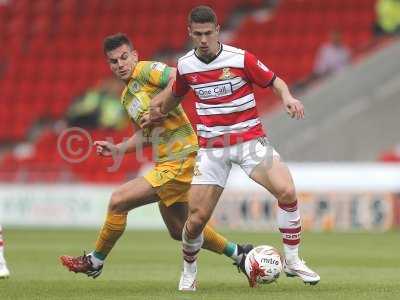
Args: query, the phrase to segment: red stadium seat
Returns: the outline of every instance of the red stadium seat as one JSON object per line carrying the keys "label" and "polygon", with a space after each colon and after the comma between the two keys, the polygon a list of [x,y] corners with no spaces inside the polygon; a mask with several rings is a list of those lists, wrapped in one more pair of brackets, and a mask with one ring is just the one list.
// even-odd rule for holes
{"label": "red stadium seat", "polygon": [[[309,74],[312,68],[314,57],[317,49],[326,39],[331,30],[338,29],[343,32],[344,39],[351,48],[356,49],[361,44],[368,42],[371,37],[371,26],[374,16],[374,8],[375,2],[371,0],[351,0],[347,1],[327,0],[306,0],[302,1],[292,0],[280,1],[277,9],[272,19],[261,22],[256,22],[250,18],[244,21],[232,44],[253,52],[271,68],[281,75],[290,83],[305,77]],[[267,105],[260,110],[268,109]]]}
{"label": "red stadium seat", "polygon": [[[0,8],[0,43],[7,43],[7,47],[0,48],[0,55],[9,66],[0,79],[0,100],[11,109],[0,113],[0,141],[20,141],[25,139],[32,125],[44,118],[62,119],[72,100],[100,80],[112,76],[102,54],[102,41],[105,36],[119,31],[127,33],[132,39],[141,59],[151,60],[154,55],[164,49],[182,50],[188,40],[186,31],[187,15],[192,6],[203,4],[210,5],[216,10],[220,23],[224,25],[235,8],[246,5],[256,7],[263,5],[263,0],[196,0],[192,1],[170,0],[116,0],[112,1],[98,0],[81,1],[77,0],[18,0]],[[370,27],[375,17],[374,10],[375,0],[302,0],[280,1],[272,19],[260,22],[249,16],[235,33],[232,44],[252,51],[271,68],[291,83],[308,74],[312,68],[315,52],[331,29],[343,29],[345,39],[353,49],[371,39]],[[53,132],[45,132],[36,143],[37,152],[33,158],[22,163],[23,167],[35,170],[30,180],[53,181],[62,170],[70,170],[76,178],[90,181],[119,182],[125,180],[128,173],[136,173],[141,164],[132,157],[125,158],[121,170],[112,174],[105,172],[111,161],[100,159],[93,154],[82,164],[70,165],[54,149],[58,136]],[[93,131],[93,138],[112,136],[118,139],[130,134],[130,130],[123,132]],[[196,117],[193,111],[193,95],[184,101],[184,106],[189,109],[189,118],[196,123]],[[18,165],[18,160],[11,155],[0,163],[0,167],[5,165],[9,168]],[[276,101],[259,101],[259,109],[264,110],[274,106]],[[270,100],[270,91],[257,90],[256,94]],[[46,167],[52,170],[43,175],[39,173],[48,160]],[[15,178],[15,175],[3,175],[0,171],[0,178]],[[36,160],[40,165],[33,165]]]}

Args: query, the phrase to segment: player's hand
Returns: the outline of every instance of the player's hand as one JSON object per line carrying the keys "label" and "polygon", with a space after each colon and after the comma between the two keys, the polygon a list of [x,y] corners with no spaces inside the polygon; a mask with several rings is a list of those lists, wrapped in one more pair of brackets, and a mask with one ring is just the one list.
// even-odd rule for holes
{"label": "player's hand", "polygon": [[143,128],[147,128],[152,126],[153,125],[151,121],[149,113],[145,113],[142,117],[140,121],[140,127]]}
{"label": "player's hand", "polygon": [[142,118],[141,117],[140,125],[143,129],[144,128],[159,126],[161,122],[165,120],[167,116],[167,114],[162,114],[159,107],[150,106],[149,111],[149,113],[144,114]]}
{"label": "player's hand", "polygon": [[154,122],[158,123],[164,121],[168,114],[165,114],[161,112],[161,107],[159,106],[150,106],[149,112],[150,118],[151,121]]}
{"label": "player's hand", "polygon": [[140,121],[140,125],[142,129],[143,128],[156,127],[161,125],[162,121],[164,121],[166,117],[166,115],[163,117],[157,118],[153,120],[150,115],[149,113],[145,113],[142,117]]}
{"label": "player's hand", "polygon": [[294,98],[290,98],[290,99],[284,101],[285,108],[287,113],[288,113],[291,118],[302,119],[304,118],[304,107],[301,101]]}
{"label": "player's hand", "polygon": [[108,157],[114,155],[114,154],[119,152],[119,148],[114,144],[107,141],[95,141],[94,144],[96,147],[96,151],[97,155],[102,156]]}

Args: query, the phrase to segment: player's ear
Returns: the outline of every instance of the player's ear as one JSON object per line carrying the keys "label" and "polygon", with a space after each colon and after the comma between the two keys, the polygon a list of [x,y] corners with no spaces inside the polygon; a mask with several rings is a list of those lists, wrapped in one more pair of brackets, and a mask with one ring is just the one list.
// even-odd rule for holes
{"label": "player's ear", "polygon": [[216,33],[219,34],[220,30],[220,25],[218,25],[220,24],[216,25]]}
{"label": "player's ear", "polygon": [[187,27],[189,37],[192,37],[191,31],[191,27],[189,24]]}
{"label": "player's ear", "polygon": [[139,60],[138,59],[138,54],[137,50],[132,50],[132,52],[131,52],[133,56],[135,61]]}

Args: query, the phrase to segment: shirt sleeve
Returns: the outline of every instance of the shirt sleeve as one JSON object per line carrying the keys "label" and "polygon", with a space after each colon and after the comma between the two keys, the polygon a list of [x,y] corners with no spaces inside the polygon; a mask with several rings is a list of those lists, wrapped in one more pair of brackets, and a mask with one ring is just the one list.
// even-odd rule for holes
{"label": "shirt sleeve", "polygon": [[164,88],[167,86],[168,82],[169,75],[172,69],[165,64],[160,62],[143,62],[139,67],[139,76],[143,81],[148,82],[152,85],[160,88]]}
{"label": "shirt sleeve", "polygon": [[168,84],[169,80],[169,76],[171,72],[172,68],[166,66],[162,72],[160,79],[159,85],[161,88],[165,88]]}
{"label": "shirt sleeve", "polygon": [[261,87],[267,87],[273,84],[276,77],[275,73],[268,69],[268,67],[266,66],[251,53],[246,51],[244,59],[244,70],[246,75],[250,81],[256,84]]}
{"label": "shirt sleeve", "polygon": [[181,97],[185,95],[189,90],[190,87],[189,86],[183,76],[180,74],[178,68],[176,74],[176,79],[173,85],[172,90],[174,96],[177,97]]}

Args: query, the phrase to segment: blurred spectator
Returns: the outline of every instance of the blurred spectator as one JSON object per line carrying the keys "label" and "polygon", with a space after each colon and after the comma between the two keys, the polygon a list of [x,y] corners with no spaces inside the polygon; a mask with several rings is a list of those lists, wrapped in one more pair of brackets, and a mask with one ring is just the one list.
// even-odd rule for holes
{"label": "blurred spectator", "polygon": [[128,121],[126,113],[125,113],[118,97],[121,91],[121,87],[119,82],[113,79],[108,79],[101,83],[98,87],[90,89],[70,107],[67,113],[68,126],[78,126],[88,128],[95,128],[99,127],[104,128],[122,129],[127,125]]}
{"label": "blurred spectator", "polygon": [[314,67],[312,73],[306,78],[294,84],[293,89],[296,90],[303,89],[315,80],[332,74],[338,71],[350,63],[351,55],[350,49],[342,42],[342,34],[338,31],[335,30],[330,33],[329,40],[321,45],[317,52],[316,57],[314,61]]}
{"label": "blurred spectator", "polygon": [[321,45],[319,49],[315,60],[313,73],[315,77],[320,77],[328,75],[338,71],[345,66],[349,64],[351,56],[349,48],[343,44],[342,39],[341,33],[338,31],[332,31],[330,35],[329,41]]}
{"label": "blurred spectator", "polygon": [[400,0],[378,0],[376,7],[377,20],[375,25],[374,31],[376,35],[391,34],[400,34]]}
{"label": "blurred spectator", "polygon": [[92,128],[97,127],[97,121],[99,113],[99,107],[101,95],[100,91],[95,89],[91,90],[88,90],[85,94],[72,104],[72,106],[68,109],[67,116],[68,126],[79,126],[88,128]]}

